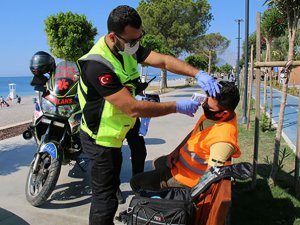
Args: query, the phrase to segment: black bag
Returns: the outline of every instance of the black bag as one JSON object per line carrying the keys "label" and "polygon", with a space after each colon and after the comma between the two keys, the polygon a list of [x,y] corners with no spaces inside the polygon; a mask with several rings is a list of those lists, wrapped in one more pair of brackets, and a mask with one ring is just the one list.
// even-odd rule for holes
{"label": "black bag", "polygon": [[195,209],[195,205],[192,203],[191,198],[190,189],[180,188],[170,188],[168,189],[164,189],[160,191],[142,191],[137,195],[133,197],[127,210],[127,225],[172,225],[191,225],[194,223]]}
{"label": "black bag", "polygon": [[253,168],[250,163],[243,162],[241,163],[235,164],[228,166],[210,168],[203,176],[203,177],[197,185],[191,189],[187,188],[171,188],[155,191],[143,190],[133,197],[127,210],[120,213],[116,219],[128,225],[195,225],[196,209],[195,203],[197,203],[198,197],[210,187],[212,183],[218,182],[222,179],[230,177],[238,179],[244,180],[252,176]]}

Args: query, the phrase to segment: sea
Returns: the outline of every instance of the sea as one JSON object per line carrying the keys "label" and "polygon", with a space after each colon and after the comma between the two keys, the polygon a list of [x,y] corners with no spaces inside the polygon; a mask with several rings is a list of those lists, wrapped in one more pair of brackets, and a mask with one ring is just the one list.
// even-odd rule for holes
{"label": "sea", "polygon": [[[35,93],[34,89],[30,84],[32,77],[33,76],[13,76],[9,77],[9,76],[6,77],[0,76],[0,95],[4,98],[8,97],[9,91],[9,84],[14,83],[16,86],[16,94],[22,97],[23,96],[31,96],[35,95]],[[153,81],[160,81],[161,78],[159,70],[157,73],[151,71],[151,73],[147,71],[144,72],[147,76],[147,80],[148,82],[151,78],[156,77]],[[168,72],[167,74],[167,78],[168,80],[172,80],[184,78],[184,76],[179,75]]]}
{"label": "sea", "polygon": [[12,83],[16,85],[16,94],[22,97],[23,96],[31,96],[35,95],[35,92],[32,86],[30,86],[30,81],[31,83],[32,76],[18,76],[6,77],[0,76],[0,96],[3,96],[1,97],[6,98],[9,94],[9,84],[13,84]]}

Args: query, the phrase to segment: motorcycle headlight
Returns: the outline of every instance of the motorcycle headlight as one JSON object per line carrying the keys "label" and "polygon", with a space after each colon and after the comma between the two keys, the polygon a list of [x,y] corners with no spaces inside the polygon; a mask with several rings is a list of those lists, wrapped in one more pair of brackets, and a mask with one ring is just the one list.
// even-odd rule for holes
{"label": "motorcycle headlight", "polygon": [[41,107],[43,111],[44,112],[51,113],[49,114],[54,114],[56,113],[56,109],[55,105],[54,105],[48,100],[44,98],[41,98]]}
{"label": "motorcycle headlight", "polygon": [[70,117],[73,111],[73,106],[71,105],[62,105],[58,106],[58,114],[65,117]]}

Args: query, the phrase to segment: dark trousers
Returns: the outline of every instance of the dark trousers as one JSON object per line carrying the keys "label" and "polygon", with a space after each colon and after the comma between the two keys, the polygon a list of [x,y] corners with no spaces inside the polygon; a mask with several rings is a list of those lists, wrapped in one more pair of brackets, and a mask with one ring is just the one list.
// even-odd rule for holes
{"label": "dark trousers", "polygon": [[119,180],[122,162],[122,157],[121,148],[113,148],[100,146],[95,144],[94,140],[89,137],[85,132],[81,131],[81,142],[84,152],[90,157],[91,161],[91,172],[92,200],[90,209],[89,222],[90,225],[114,225],[113,221],[118,205],[118,201],[116,196],[116,192],[120,184]]}
{"label": "dark trousers", "polygon": [[133,128],[129,130],[129,131],[126,136],[127,141],[131,151],[132,169],[132,176],[133,176],[144,171],[144,166],[147,153],[145,144],[144,137],[139,135],[139,129],[141,124],[139,118],[137,118],[136,122]]}
{"label": "dark trousers", "polygon": [[155,190],[155,191],[159,190],[163,188],[174,187],[187,187],[179,182],[173,177],[171,173],[171,169],[167,166],[166,159],[167,161],[167,156],[163,156],[158,158],[153,162],[154,170],[141,173],[138,174],[134,176],[133,177],[130,182],[131,187],[134,192],[138,192],[140,190]]}

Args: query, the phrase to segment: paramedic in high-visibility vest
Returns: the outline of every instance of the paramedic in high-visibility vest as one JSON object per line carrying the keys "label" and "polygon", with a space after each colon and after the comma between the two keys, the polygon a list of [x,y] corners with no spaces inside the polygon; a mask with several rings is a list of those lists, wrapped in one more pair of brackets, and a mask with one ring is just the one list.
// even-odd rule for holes
{"label": "paramedic in high-visibility vest", "polygon": [[191,100],[182,100],[160,103],[145,101],[139,101],[135,99],[136,91],[140,76],[138,72],[138,63],[149,66],[165,69],[174,73],[196,78],[201,88],[214,97],[219,90],[218,82],[207,74],[174,57],[157,53],[141,46],[140,41],[144,34],[141,19],[136,10],[131,7],[122,5],[112,10],[107,21],[108,32],[105,36],[101,37],[88,53],[80,58],[77,63],[81,74],[78,89],[78,96],[83,115],[81,122],[81,141],[84,152],[89,155],[92,160],[91,169],[92,185],[92,198],[90,210],[89,224],[112,225],[114,216],[118,206],[118,201],[116,197],[116,192],[120,183],[119,178],[122,161],[121,145],[128,131],[134,126],[137,117],[155,117],[175,113],[180,113],[193,116],[200,104]]}
{"label": "paramedic in high-visibility vest", "polygon": [[220,81],[221,86],[220,91],[215,98],[209,97],[202,105],[203,113],[194,128],[174,151],[167,155],[154,160],[153,164],[155,169],[151,171],[140,173],[133,177],[130,182],[132,190],[137,193],[140,189],[148,190],[159,190],[163,188],[174,187],[179,187],[192,188],[198,183],[204,173],[212,166],[223,166],[228,159],[239,157],[241,153],[238,141],[237,119],[234,111],[239,102],[240,98],[238,89],[233,82],[224,81]]}

